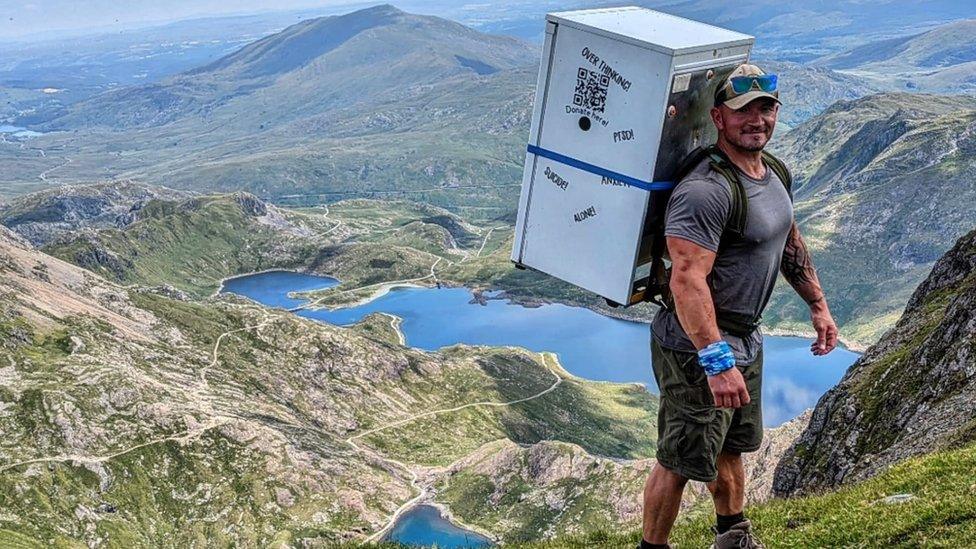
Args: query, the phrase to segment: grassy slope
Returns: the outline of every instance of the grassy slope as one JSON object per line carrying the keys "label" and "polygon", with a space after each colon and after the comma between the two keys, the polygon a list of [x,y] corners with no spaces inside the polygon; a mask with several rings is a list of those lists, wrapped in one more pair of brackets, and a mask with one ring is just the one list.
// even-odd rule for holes
{"label": "grassy slope", "polygon": [[[162,547],[188,542],[261,545],[301,532],[336,540],[336,533],[371,527],[361,514],[349,512],[339,493],[314,488],[323,478],[300,471],[301,465],[279,458],[300,452],[307,461],[333,466],[332,477],[363,491],[369,514],[382,516],[393,503],[385,496],[407,497],[410,491],[387,472],[358,461],[341,441],[323,432],[313,437],[284,432],[268,437],[267,424],[250,423],[245,436],[234,428],[211,430],[184,441],[155,441],[167,436],[179,436],[189,424],[207,419],[197,398],[221,402],[220,392],[237,390],[233,382],[195,396],[192,384],[217,334],[253,322],[248,312],[172,301],[155,295],[133,295],[135,304],[175,323],[159,327],[164,334],[174,324],[189,338],[182,344],[120,342],[106,327],[83,316],[59,320],[55,328],[35,329],[21,317],[6,312],[6,299],[0,297],[0,334],[17,336],[17,345],[2,349],[8,384],[0,390],[0,429],[6,436],[0,447],[0,468],[18,460],[69,454],[96,456],[119,454],[98,463],[60,461],[19,466],[0,472],[0,546],[72,546],[99,538],[116,547]],[[225,367],[237,377],[254,381],[247,388],[252,403],[236,407],[242,418],[255,418],[255,408],[274,418],[274,403],[259,404],[263,391],[253,370],[254,353],[238,353],[229,345],[213,373],[220,378]],[[85,342],[86,348],[73,354],[71,336]],[[280,365],[289,364],[289,353],[279,347]],[[271,382],[279,389],[290,384],[281,375]],[[383,486],[383,503],[373,491],[376,485]],[[281,506],[281,493],[295,505]],[[310,520],[314,513],[321,513],[321,520]]]}
{"label": "grassy slope", "polygon": [[[934,454],[900,463],[874,479],[824,495],[786,500],[774,500],[748,509],[747,513],[766,547],[814,548],[826,547],[969,547],[976,538],[976,444],[966,447]],[[621,549],[637,545],[639,533],[598,532],[582,537],[563,537],[551,541],[506,545],[513,549]],[[710,506],[691,513],[677,523],[671,542],[676,547],[706,547],[713,541],[708,531],[713,519]],[[883,504],[878,501],[888,495],[911,493],[917,498],[901,504]]]}
{"label": "grassy slope", "polygon": [[[422,419],[366,437],[365,441],[393,459],[430,466],[447,465],[493,440],[508,438],[519,443],[533,443],[545,440],[558,440],[578,444],[591,453],[619,458],[635,458],[650,457],[655,449],[657,399],[641,387],[634,385],[588,382],[567,374],[546,354],[547,363],[564,379],[556,389],[542,397],[501,409],[478,407]],[[544,390],[553,384],[554,378],[549,372],[520,367],[510,383],[496,382],[497,402],[513,401]],[[490,367],[495,370],[517,356],[505,351],[484,347],[477,350],[478,357],[492,357]],[[488,392],[483,389],[479,393],[457,398],[461,402],[474,402]],[[501,380],[505,367],[493,375]],[[457,347],[460,352],[469,353],[462,347]]]}

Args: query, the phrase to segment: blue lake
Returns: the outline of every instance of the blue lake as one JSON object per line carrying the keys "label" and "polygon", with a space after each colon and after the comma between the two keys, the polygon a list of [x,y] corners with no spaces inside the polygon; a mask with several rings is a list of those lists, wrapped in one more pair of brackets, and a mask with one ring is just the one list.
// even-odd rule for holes
{"label": "blue lake", "polygon": [[412,545],[427,546],[435,545],[439,549],[469,549],[489,547],[493,545],[490,540],[476,533],[456,526],[442,516],[437,508],[427,505],[420,505],[403,514],[384,540]]}
{"label": "blue lake", "polygon": [[[612,319],[583,308],[553,304],[531,309],[499,300],[489,300],[485,306],[472,302],[472,292],[463,288],[401,288],[363,305],[337,310],[298,310],[295,314],[338,325],[349,325],[374,312],[390,313],[403,318],[401,328],[409,345],[429,351],[460,343],[484,345],[515,345],[535,351],[555,351],[566,370],[586,379],[625,382],[643,382],[653,393],[657,390],[650,368],[650,330],[647,324]],[[764,350],[763,410],[766,426],[776,426],[814,405],[819,397],[839,380],[858,355],[838,348],[826,357],[813,357],[809,351],[810,340],[803,338],[766,336]],[[452,524],[434,507],[420,504],[400,517],[385,539],[415,546],[435,546],[442,549],[490,547],[493,543],[482,536]],[[265,305],[290,309],[304,304],[305,300],[290,298],[288,293],[327,288],[339,284],[333,278],[281,271],[271,271],[226,280],[221,290],[247,297]]]}
{"label": "blue lake", "polygon": [[42,135],[42,133],[30,130],[26,128],[4,124],[0,124],[0,133],[10,134],[15,137],[36,137]]}
{"label": "blue lake", "polygon": [[[410,347],[432,350],[459,343],[483,345],[514,345],[537,351],[555,352],[563,366],[574,375],[592,380],[645,383],[651,392],[657,392],[650,366],[650,332],[647,324],[609,318],[584,308],[554,304],[531,308],[491,299],[486,305],[471,303],[473,293],[463,288],[401,288],[364,305],[338,310],[300,310],[296,314],[338,325],[353,324],[372,312],[390,313],[403,318],[401,328]],[[823,393],[837,383],[858,354],[839,348],[824,357],[814,357],[809,350],[810,340],[805,338],[766,336],[764,350],[763,409],[766,426],[777,426],[813,406]],[[290,308],[302,305],[305,301],[288,297],[289,293],[330,287],[339,283],[333,278],[281,271],[273,271],[228,279],[220,291],[242,295],[269,306]]]}

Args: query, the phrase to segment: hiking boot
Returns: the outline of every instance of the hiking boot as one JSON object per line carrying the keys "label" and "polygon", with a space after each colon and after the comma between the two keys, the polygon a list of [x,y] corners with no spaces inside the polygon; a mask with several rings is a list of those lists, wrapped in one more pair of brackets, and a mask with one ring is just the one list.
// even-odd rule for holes
{"label": "hiking boot", "polygon": [[764,547],[754,535],[751,530],[751,524],[749,520],[745,520],[732,526],[728,531],[723,534],[719,534],[713,529],[716,533],[715,541],[710,549],[764,549]]}

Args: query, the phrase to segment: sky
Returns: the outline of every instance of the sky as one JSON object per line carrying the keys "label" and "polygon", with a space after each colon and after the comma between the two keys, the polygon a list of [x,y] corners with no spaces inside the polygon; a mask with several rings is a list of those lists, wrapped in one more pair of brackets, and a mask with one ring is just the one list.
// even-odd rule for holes
{"label": "sky", "polygon": [[[109,31],[126,29],[148,24],[215,15],[237,14],[321,7],[331,7],[349,4],[363,4],[364,0],[129,0],[0,0],[0,39],[13,39],[52,31],[94,29]],[[382,3],[382,0],[370,3]]]}

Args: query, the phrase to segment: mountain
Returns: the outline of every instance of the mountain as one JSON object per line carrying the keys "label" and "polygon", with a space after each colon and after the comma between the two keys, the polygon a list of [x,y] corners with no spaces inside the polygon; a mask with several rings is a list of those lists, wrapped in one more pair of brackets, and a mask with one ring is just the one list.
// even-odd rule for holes
{"label": "mountain", "polygon": [[[263,198],[294,205],[323,203],[349,197],[408,198],[446,207],[469,218],[494,219],[514,210],[520,180],[539,53],[536,48],[509,38],[486,35],[442,19],[408,14],[387,5],[343,15],[309,20],[259,40],[219,60],[163,81],[111,91],[71,106],[68,112],[37,128],[50,132],[21,145],[29,152],[0,147],[0,160],[10,167],[0,179],[0,190],[43,184],[85,183],[95,180],[126,178],[174,188],[221,192],[245,190]],[[876,90],[860,80],[826,69],[781,62],[768,66],[783,76],[785,101],[781,131],[803,122],[837,99],[851,99]]]}
{"label": "mountain", "polygon": [[190,115],[223,122],[221,133],[274,127],[332,109],[370,102],[388,91],[392,82],[402,91],[421,84],[434,84],[453,77],[489,74],[535,62],[535,49],[513,39],[486,35],[445,19],[407,14],[387,4],[342,15],[306,20],[252,43],[212,63],[157,83],[108,92],[71,107],[69,113],[46,124],[49,129],[104,127],[116,129],[137,126],[160,126]]}
{"label": "mountain", "polygon": [[[852,101],[840,101],[823,113],[773,141],[773,152],[789,165],[795,177],[796,216],[813,255],[842,336],[856,342],[871,343],[894,324],[912,292],[954,240],[971,228],[976,199],[976,103],[973,97],[897,94],[879,94]],[[775,327],[809,331],[807,307],[783,283],[775,292],[765,317]]]}
{"label": "mountain", "polygon": [[783,102],[779,114],[777,124],[777,136],[819,114],[839,100],[851,100],[882,91],[877,85],[873,85],[867,80],[823,67],[819,67],[785,61],[756,60],[756,64],[766,72],[777,74],[779,78],[780,98]]}
{"label": "mountain", "polygon": [[22,101],[20,116],[26,121],[41,122],[63,112],[67,105],[111,89],[154,82],[219,58],[262,36],[278,31],[295,22],[297,16],[309,17],[311,13],[280,12],[246,16],[231,16],[186,20],[156,26],[118,31],[89,32],[77,37],[64,32],[55,33],[45,39],[3,43],[4,56],[0,62],[0,84],[24,91],[48,88],[58,92],[37,97],[51,104],[45,105],[38,101]]}
{"label": "mountain", "polygon": [[905,458],[966,445],[976,440],[976,362],[972,353],[976,346],[976,230],[962,238],[938,261],[925,281],[916,289],[896,326],[854,364],[839,384],[820,399],[807,429],[783,458],[776,471],[773,490],[780,496],[816,492],[875,475]]}
{"label": "mountain", "polygon": [[[756,53],[762,57],[788,61],[804,62],[869,42],[903,35],[934,27],[949,21],[973,17],[972,4],[967,0],[923,0],[916,2],[867,2],[859,0],[821,0],[817,2],[767,0],[745,3],[731,3],[720,0],[688,0],[680,2],[669,0],[640,0],[637,4],[757,36]],[[601,0],[606,5],[616,5],[611,0]]]}
{"label": "mountain", "polygon": [[976,19],[966,19],[942,25],[923,33],[886,39],[862,45],[842,53],[831,55],[817,60],[816,64],[859,76],[896,89],[935,92],[970,93],[976,90]]}

